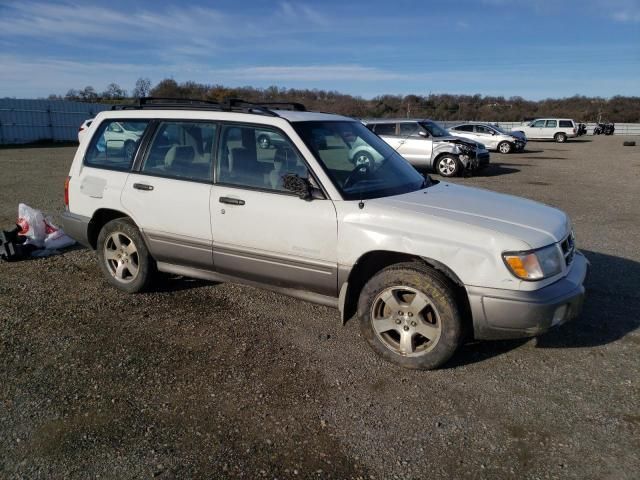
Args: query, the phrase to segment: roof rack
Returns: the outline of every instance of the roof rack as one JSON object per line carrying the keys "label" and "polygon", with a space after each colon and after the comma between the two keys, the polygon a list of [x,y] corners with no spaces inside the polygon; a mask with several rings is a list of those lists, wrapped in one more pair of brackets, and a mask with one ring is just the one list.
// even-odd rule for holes
{"label": "roof rack", "polygon": [[239,112],[260,114],[280,117],[272,108],[284,110],[301,111],[307,111],[303,104],[292,102],[278,102],[256,103],[249,102],[238,98],[231,98],[227,99],[222,103],[205,100],[162,97],[143,97],[138,99],[137,103],[122,105],[113,105],[111,110],[146,109],[159,109],[202,110]]}

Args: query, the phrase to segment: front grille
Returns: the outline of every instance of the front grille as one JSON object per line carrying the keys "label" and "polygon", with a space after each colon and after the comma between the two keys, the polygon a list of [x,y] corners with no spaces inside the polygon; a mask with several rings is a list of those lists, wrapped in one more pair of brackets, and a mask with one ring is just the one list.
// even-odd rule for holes
{"label": "front grille", "polygon": [[573,260],[575,252],[575,236],[573,230],[561,243],[561,247],[565,261],[566,265],[569,266]]}

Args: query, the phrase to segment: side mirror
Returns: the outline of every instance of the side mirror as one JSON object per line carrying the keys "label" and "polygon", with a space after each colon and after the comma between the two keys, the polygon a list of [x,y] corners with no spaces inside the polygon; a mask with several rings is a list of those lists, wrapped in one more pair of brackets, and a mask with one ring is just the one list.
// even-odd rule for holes
{"label": "side mirror", "polygon": [[303,178],[296,174],[288,173],[282,176],[283,182],[283,186],[285,189],[294,193],[300,198],[304,200],[311,200],[313,196],[312,193],[312,187],[309,181],[305,178]]}
{"label": "side mirror", "polygon": [[429,136],[428,132],[427,132],[423,130],[419,130],[418,133],[419,136],[426,138],[430,137]]}

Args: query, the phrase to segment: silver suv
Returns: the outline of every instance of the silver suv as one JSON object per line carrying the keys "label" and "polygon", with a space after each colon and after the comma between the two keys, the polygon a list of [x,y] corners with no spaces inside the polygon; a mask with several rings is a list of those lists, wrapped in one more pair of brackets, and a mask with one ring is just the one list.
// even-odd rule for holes
{"label": "silver suv", "polygon": [[523,151],[527,142],[526,136],[520,132],[512,132],[508,133],[504,131],[497,126],[484,123],[469,122],[449,128],[449,130],[453,135],[473,140],[482,143],[490,150],[497,151],[504,154]]}
{"label": "silver suv", "polygon": [[[576,316],[582,307],[587,261],[576,249],[571,223],[566,213],[537,202],[426,178],[359,121],[341,116],[307,111],[300,105],[257,105],[237,100],[224,103],[140,99],[139,103],[98,113],[78,148],[65,185],[64,229],[69,235],[97,252],[98,265],[111,285],[130,294],[145,290],[158,272],[216,281],[230,281],[261,287],[339,309],[341,320],[357,317],[363,337],[380,357],[407,368],[432,369],[447,361],[464,341],[537,335]],[[137,134],[132,156],[121,141],[110,141],[114,127],[125,124]],[[466,143],[433,141],[434,149],[441,143],[458,148]],[[262,135],[269,135],[271,147],[263,148]],[[265,321],[269,321],[271,305],[264,305]],[[460,148],[454,158],[472,153]]]}
{"label": "silver suv", "polygon": [[453,136],[446,130],[433,121],[425,119],[381,119],[364,121],[365,125],[371,130],[378,135],[401,155],[417,168],[433,170],[445,177],[453,177],[465,172],[472,172],[488,165],[490,160],[489,153],[483,144],[474,141]]}

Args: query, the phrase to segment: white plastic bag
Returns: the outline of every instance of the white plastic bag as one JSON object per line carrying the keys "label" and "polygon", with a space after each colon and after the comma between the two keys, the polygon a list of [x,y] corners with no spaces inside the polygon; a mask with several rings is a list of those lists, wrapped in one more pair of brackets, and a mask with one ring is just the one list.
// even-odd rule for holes
{"label": "white plastic bag", "polygon": [[19,203],[18,221],[17,223],[21,229],[20,235],[27,237],[25,244],[31,244],[40,248],[44,246],[44,241],[46,236],[44,215],[40,211],[32,208],[25,204]]}
{"label": "white plastic bag", "polygon": [[42,212],[27,205],[21,203],[19,206],[19,213],[18,224],[21,229],[20,235],[28,237],[24,244],[31,244],[39,248],[44,248],[48,250],[53,250],[65,248],[74,244],[76,242],[68,236],[59,228],[52,223],[50,219],[43,216]]}

